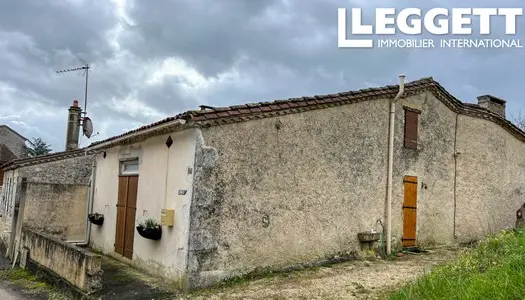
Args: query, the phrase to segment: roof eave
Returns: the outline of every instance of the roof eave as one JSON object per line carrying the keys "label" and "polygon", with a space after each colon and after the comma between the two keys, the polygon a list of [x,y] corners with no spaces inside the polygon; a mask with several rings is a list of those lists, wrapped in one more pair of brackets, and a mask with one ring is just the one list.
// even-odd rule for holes
{"label": "roof eave", "polygon": [[58,161],[68,159],[79,157],[83,155],[90,155],[94,152],[85,148],[84,148],[81,149],[56,153],[52,153],[52,154],[13,160],[2,165],[0,165],[1,170],[8,171],[24,167],[32,166],[50,162]]}
{"label": "roof eave", "polygon": [[93,150],[107,149],[119,145],[135,143],[145,140],[153,136],[156,136],[168,133],[170,132],[182,130],[187,128],[185,119],[177,119],[172,121],[171,121],[164,124],[126,135],[118,138],[90,146],[86,148],[92,151]]}

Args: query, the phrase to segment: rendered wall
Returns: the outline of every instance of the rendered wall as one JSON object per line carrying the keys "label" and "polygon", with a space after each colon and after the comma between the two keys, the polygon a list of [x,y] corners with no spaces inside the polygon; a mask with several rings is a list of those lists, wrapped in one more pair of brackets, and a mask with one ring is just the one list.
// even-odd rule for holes
{"label": "rendered wall", "polygon": [[[376,222],[380,218],[385,224],[384,213],[385,209],[388,119],[389,101],[385,99],[364,102],[312,111],[202,129],[202,135],[197,148],[194,200],[191,217],[189,269],[195,286],[207,285],[215,281],[260,270],[275,269],[350,253],[360,249],[357,232],[382,229]],[[455,114],[429,92],[403,99],[397,106],[396,125],[393,212],[393,227],[394,247],[401,244],[402,231],[403,176],[408,175],[416,176],[428,186],[418,192],[418,220],[417,233],[420,244],[445,244],[454,242],[452,231],[454,166],[453,154]],[[403,149],[404,115],[403,105],[421,110],[419,149],[415,150]]]}
{"label": "rendered wall", "polygon": [[[93,212],[104,214],[105,220],[102,226],[92,225],[91,236],[92,247],[119,258],[140,268],[147,272],[177,281],[183,279],[186,269],[187,244],[189,205],[192,195],[193,164],[195,144],[195,131],[188,130],[183,132],[171,134],[173,143],[169,149],[165,143],[169,135],[153,137],[139,144],[111,148],[106,151],[106,159],[100,153],[97,158],[96,183],[95,187]],[[171,227],[164,226],[161,240],[155,241],[142,238],[135,229],[134,234],[133,256],[132,260],[127,260],[114,252],[118,192],[119,160],[135,158],[139,158],[139,171],[136,219],[136,224],[150,217],[160,222],[161,208],[171,208],[175,210],[175,225]],[[187,191],[180,195],[179,191]],[[188,168],[192,168],[190,174]]]}

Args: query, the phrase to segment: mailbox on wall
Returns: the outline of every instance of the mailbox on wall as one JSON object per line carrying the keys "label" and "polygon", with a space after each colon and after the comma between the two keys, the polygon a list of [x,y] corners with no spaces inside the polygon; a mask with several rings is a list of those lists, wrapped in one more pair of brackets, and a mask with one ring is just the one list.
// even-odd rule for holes
{"label": "mailbox on wall", "polygon": [[161,225],[164,226],[174,226],[174,209],[162,209],[161,214]]}

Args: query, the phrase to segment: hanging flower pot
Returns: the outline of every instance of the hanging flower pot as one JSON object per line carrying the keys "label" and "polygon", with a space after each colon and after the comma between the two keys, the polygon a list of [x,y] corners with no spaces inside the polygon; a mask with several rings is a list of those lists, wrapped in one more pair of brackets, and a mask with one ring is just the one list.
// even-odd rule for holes
{"label": "hanging flower pot", "polygon": [[156,221],[152,219],[148,219],[145,223],[141,223],[136,227],[139,234],[141,236],[147,239],[156,240],[160,240],[162,235],[162,229],[161,225],[156,222]]}
{"label": "hanging flower pot", "polygon": [[104,221],[104,216],[103,214],[93,213],[88,215],[88,218],[91,223],[97,225],[102,225]]}

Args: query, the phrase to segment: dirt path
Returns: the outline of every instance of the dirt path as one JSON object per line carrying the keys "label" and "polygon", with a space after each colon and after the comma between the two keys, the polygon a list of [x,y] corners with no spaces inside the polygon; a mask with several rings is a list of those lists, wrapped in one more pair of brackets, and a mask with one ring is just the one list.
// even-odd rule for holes
{"label": "dirt path", "polygon": [[457,255],[457,251],[447,250],[436,250],[422,254],[408,254],[393,261],[376,260],[351,262],[307,271],[295,272],[214,289],[195,293],[180,299],[324,299],[376,299],[389,290],[402,285],[407,282],[413,280],[427,272],[434,266],[440,263],[452,260]]}

